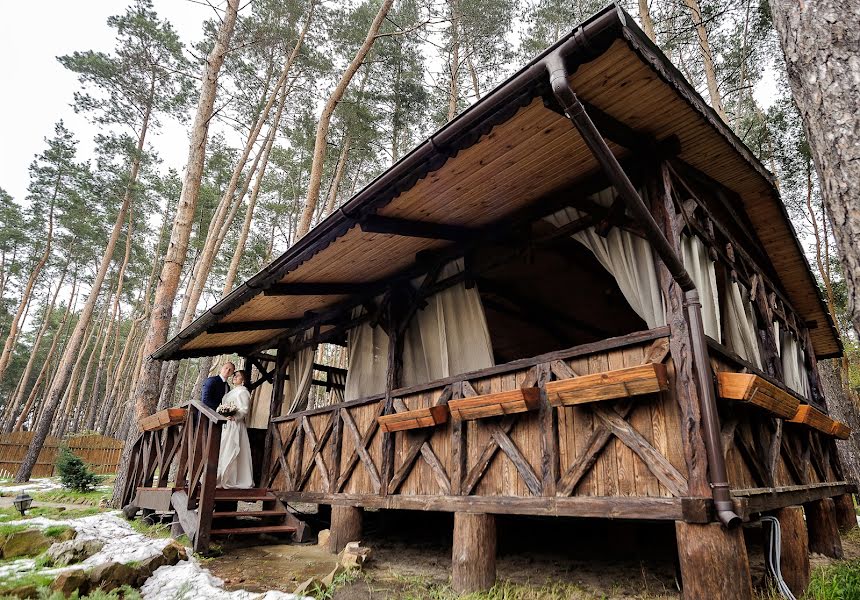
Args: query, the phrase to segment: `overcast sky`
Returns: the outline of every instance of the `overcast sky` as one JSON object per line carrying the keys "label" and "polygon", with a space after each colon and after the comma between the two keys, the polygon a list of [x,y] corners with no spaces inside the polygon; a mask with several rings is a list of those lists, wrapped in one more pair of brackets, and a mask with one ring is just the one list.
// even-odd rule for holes
{"label": "overcast sky", "polygon": [[[90,157],[96,128],[71,109],[70,104],[79,85],[75,75],[62,67],[55,58],[79,50],[112,51],[115,31],[106,25],[107,16],[124,13],[130,0],[29,0],[25,2],[5,2],[3,8],[3,31],[0,37],[0,186],[20,202],[24,199],[29,179],[28,168],[34,157],[44,149],[44,138],[52,136],[54,123],[62,119],[80,142],[78,155],[81,160]],[[193,0],[154,0],[155,9],[161,18],[170,20],[187,46],[198,39],[203,21],[213,15],[212,9]],[[181,168],[187,155],[187,126],[165,119],[161,132],[149,140],[167,165]]]}

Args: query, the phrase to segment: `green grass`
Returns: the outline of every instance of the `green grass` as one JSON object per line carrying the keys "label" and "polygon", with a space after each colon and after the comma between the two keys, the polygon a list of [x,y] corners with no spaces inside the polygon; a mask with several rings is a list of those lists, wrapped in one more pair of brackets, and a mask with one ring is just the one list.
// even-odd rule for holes
{"label": "green grass", "polygon": [[7,592],[16,588],[27,585],[33,585],[39,588],[49,585],[54,579],[55,575],[46,575],[36,572],[29,573],[4,579],[0,583],[0,597],[4,597]]}
{"label": "green grass", "polygon": [[[393,583],[397,590],[397,597],[403,600],[602,600],[608,596],[589,591],[575,584],[557,582],[547,583],[543,585],[514,583],[509,581],[499,581],[491,590],[461,596],[451,588],[449,584],[436,581],[426,577],[394,575]],[[332,596],[314,596],[319,600],[326,600]],[[385,582],[375,582],[377,588],[385,586]],[[660,597],[646,594],[640,598],[655,598]]]}
{"label": "green grass", "polygon": [[35,501],[61,503],[80,504],[94,506],[98,506],[102,499],[110,500],[112,493],[111,489],[94,490],[87,492],[80,492],[63,488],[40,492],[34,492],[32,495]]}
{"label": "green grass", "polygon": [[[85,507],[66,509],[59,507],[38,506],[36,505],[27,511],[23,519],[27,519],[35,517],[42,517],[54,519],[71,519],[94,515],[102,511],[96,507]],[[6,508],[0,508],[0,523],[5,520],[18,520],[22,519],[19,513],[11,506]]]}
{"label": "green grass", "polygon": [[29,527],[23,525],[0,524],[0,537],[4,537],[14,533],[26,530]]}
{"label": "green grass", "polygon": [[64,525],[55,525],[47,527],[42,532],[48,537],[55,538],[59,537],[66,532],[72,529],[71,527]]}
{"label": "green grass", "polygon": [[830,565],[817,568],[813,571],[808,590],[804,597],[805,600],[852,600],[860,598],[860,560],[836,562]]}

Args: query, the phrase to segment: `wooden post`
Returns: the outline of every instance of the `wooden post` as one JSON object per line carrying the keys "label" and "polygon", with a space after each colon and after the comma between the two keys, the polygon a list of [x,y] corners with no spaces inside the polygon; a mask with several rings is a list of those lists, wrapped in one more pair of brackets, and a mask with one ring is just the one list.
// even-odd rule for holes
{"label": "wooden post", "polygon": [[331,508],[331,522],[329,543],[328,548],[331,553],[336,554],[343,550],[349,542],[361,540],[362,530],[363,509],[357,507],[349,506],[333,505]]}
{"label": "wooden post", "polygon": [[[681,413],[680,434],[686,462],[690,496],[711,497],[711,491],[707,475],[708,462],[701,426],[702,421],[699,395],[692,357],[692,343],[690,330],[684,310],[684,293],[674,280],[665,264],[655,255],[655,263],[665,303],[667,324],[671,327],[670,350],[674,371],[670,378]],[[653,215],[677,255],[681,256],[680,238],[681,234],[676,218],[675,208],[671,196],[671,179],[665,163],[661,168],[662,184],[652,179],[649,186]]]}
{"label": "wooden post", "polygon": [[717,523],[701,524],[694,524],[677,521],[675,525],[679,560],[683,589],[683,599],[688,600],[698,600],[708,598],[724,600],[751,600],[753,596],[748,558],[742,530],[738,527],[730,530]]}
{"label": "wooden post", "polygon": [[836,520],[839,531],[843,533],[850,531],[858,526],[856,513],[852,494],[843,494],[833,498],[835,504],[836,516]]}
{"label": "wooden post", "polygon": [[780,508],[773,514],[779,521],[781,529],[781,552],[780,567],[783,578],[795,596],[799,598],[804,594],[809,583],[810,577],[810,565],[808,553],[808,535],[802,507],[798,506]]}
{"label": "wooden post", "polygon": [[835,502],[829,498],[818,500],[804,504],[808,531],[810,552],[819,553],[829,557],[839,559],[843,558],[843,549],[837,524]]}
{"label": "wooden post", "polygon": [[454,531],[452,561],[452,586],[457,593],[463,594],[487,590],[494,585],[496,577],[496,531],[494,515],[484,514],[473,514],[457,512],[454,519]]}
{"label": "wooden post", "polygon": [[273,429],[272,419],[280,415],[281,407],[283,402],[284,386],[288,356],[289,340],[284,340],[277,345],[274,369],[274,379],[272,387],[272,396],[270,400],[269,422],[266,433],[262,466],[259,487],[264,487],[269,479],[269,474],[272,467],[272,437],[275,433]]}

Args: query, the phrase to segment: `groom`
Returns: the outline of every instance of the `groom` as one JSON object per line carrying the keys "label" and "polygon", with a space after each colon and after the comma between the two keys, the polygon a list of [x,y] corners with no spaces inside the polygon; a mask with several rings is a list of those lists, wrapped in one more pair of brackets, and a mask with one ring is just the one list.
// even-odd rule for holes
{"label": "groom", "polygon": [[235,371],[235,365],[231,362],[227,362],[222,365],[219,374],[207,378],[204,382],[202,387],[201,400],[203,404],[214,411],[218,407],[229,388],[228,381]]}

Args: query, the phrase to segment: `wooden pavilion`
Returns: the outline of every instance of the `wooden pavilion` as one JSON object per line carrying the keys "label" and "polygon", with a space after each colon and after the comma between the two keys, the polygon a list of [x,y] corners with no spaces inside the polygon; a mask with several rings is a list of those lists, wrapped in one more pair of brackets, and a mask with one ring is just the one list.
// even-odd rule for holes
{"label": "wooden pavilion", "polygon": [[[773,512],[783,523],[784,561],[804,562],[806,537],[811,551],[839,554],[838,525],[853,522],[852,485],[844,481],[833,443],[850,432],[828,416],[815,361],[841,355],[840,342],[770,174],[623,11],[612,5],[585,22],[386,171],[277,259],[218,303],[154,354],[159,361],[235,353],[255,367],[255,420],[261,424],[256,490],[215,489],[221,418],[192,400],[187,410],[150,416],[137,443],[126,500],[148,509],[174,510],[197,548],[205,548],[211,535],[237,531],[217,524],[237,514],[222,503],[242,499],[263,499],[261,518],[278,517],[280,530],[302,535],[303,524],[285,513],[283,500],[332,505],[332,551],[360,535],[362,507],[454,512],[454,586],[461,591],[488,587],[495,579],[495,514],[674,521],[685,598],[751,598],[748,560],[740,524]],[[346,348],[347,368],[324,361],[322,349]],[[803,585],[803,568],[792,570],[795,587]]]}

